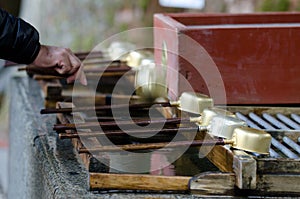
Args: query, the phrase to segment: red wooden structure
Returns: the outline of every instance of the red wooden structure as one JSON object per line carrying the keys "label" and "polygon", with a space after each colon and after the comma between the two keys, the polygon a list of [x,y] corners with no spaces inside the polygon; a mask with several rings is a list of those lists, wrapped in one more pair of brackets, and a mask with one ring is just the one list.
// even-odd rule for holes
{"label": "red wooden structure", "polygon": [[193,89],[198,92],[210,95],[217,104],[300,104],[300,13],[264,13],[242,14],[204,14],[180,13],[178,14],[155,14],[154,22],[155,59],[157,63],[167,63],[168,68],[167,75],[167,82],[169,90],[169,96],[175,100],[182,92]]}

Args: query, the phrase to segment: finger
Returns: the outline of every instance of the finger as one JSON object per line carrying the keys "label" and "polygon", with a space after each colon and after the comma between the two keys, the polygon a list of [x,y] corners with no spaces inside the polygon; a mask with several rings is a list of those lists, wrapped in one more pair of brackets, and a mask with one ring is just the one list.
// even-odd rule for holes
{"label": "finger", "polygon": [[74,73],[81,67],[82,67],[82,63],[81,62],[75,55],[71,54],[70,53],[69,59],[71,66],[71,70],[70,68],[69,74],[73,74]]}
{"label": "finger", "polygon": [[87,84],[87,80],[85,75],[84,73],[76,74],[78,73],[74,74],[68,77],[67,79],[67,83],[71,83],[75,81],[75,79],[78,79],[81,84],[86,86]]}
{"label": "finger", "polygon": [[55,70],[61,74],[70,74],[75,73],[73,72],[71,73],[70,71],[72,70],[71,61],[70,61],[68,56],[63,56],[65,57],[62,57],[60,61],[57,64],[55,68]]}
{"label": "finger", "polygon": [[82,71],[81,71],[79,79],[81,84],[86,86],[87,84],[87,79],[85,73]]}
{"label": "finger", "polygon": [[75,81],[75,79],[78,79],[81,84],[83,85],[87,85],[87,80],[85,75],[83,71],[82,72],[82,68],[80,68],[77,72],[67,78],[67,83],[70,83]]}
{"label": "finger", "polygon": [[66,73],[64,68],[59,66],[55,66],[54,70],[55,69],[59,74],[65,74]]}
{"label": "finger", "polygon": [[60,72],[64,74],[72,74],[76,72],[80,66],[81,64],[80,60],[74,55],[70,49],[65,48],[61,50],[60,55],[60,59],[58,63],[57,62],[58,67],[57,67],[59,71]]}
{"label": "finger", "polygon": [[57,67],[56,65],[54,69],[60,74],[71,74],[68,72],[72,70],[71,69],[70,65],[65,62],[60,64],[57,65]]}
{"label": "finger", "polygon": [[71,83],[75,81],[77,73],[76,75],[76,73],[72,75],[67,78],[67,83]]}
{"label": "finger", "polygon": [[82,85],[87,85],[87,81],[86,76],[83,70],[83,66],[81,67],[80,67],[77,73],[77,77]]}

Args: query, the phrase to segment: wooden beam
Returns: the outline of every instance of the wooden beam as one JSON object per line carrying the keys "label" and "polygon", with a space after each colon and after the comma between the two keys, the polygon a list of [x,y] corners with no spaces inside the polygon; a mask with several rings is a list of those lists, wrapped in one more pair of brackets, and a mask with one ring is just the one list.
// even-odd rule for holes
{"label": "wooden beam", "polygon": [[136,95],[131,95],[133,96],[127,95],[116,95],[96,94],[85,92],[87,93],[76,91],[74,95],[73,90],[64,90],[63,93],[63,97],[64,101],[68,101],[73,102],[75,106],[83,106],[81,105],[88,106],[94,106],[107,105],[111,103],[112,99],[118,102],[118,104],[124,104],[129,102],[130,104],[139,103],[138,100],[140,100],[140,97]]}
{"label": "wooden beam", "polygon": [[[210,161],[211,162],[223,172],[233,172],[233,155],[232,151],[228,149],[224,146],[215,146],[213,147],[202,147],[200,148],[200,152],[206,156]],[[196,139],[203,140],[207,140],[214,139],[210,137],[210,136],[203,132],[201,132],[197,134]]]}
{"label": "wooden beam", "polygon": [[194,177],[190,180],[190,186],[189,188],[192,194],[213,195],[217,195],[215,194],[222,195],[234,195],[235,177],[234,173],[216,173],[206,172],[198,175]]}
{"label": "wooden beam", "polygon": [[291,173],[300,175],[300,159],[287,159],[279,158],[281,159],[269,158],[260,158],[258,159],[257,160],[257,173],[260,174],[265,174],[280,173],[284,173],[288,174]]}
{"label": "wooden beam", "polygon": [[[83,163],[88,170],[92,170],[93,172],[98,171],[99,168],[99,172],[103,170],[105,166],[101,167],[99,161],[91,155],[89,154],[79,154],[80,157]],[[83,141],[79,138],[72,138],[71,141],[73,145],[77,152],[80,148],[84,147],[84,144],[87,144],[95,146],[102,146],[96,137],[92,138],[84,139]],[[62,123],[67,123],[74,122],[74,117],[77,122],[84,122],[83,116],[79,113],[78,113],[71,115],[61,114],[57,114],[57,116],[58,120]],[[75,106],[71,103],[59,102],[57,104],[57,108],[69,108]],[[72,134],[75,132],[72,130],[66,130],[67,135],[68,134]],[[91,132],[88,128],[87,133]]]}
{"label": "wooden beam", "polygon": [[130,190],[139,190],[162,191],[188,191],[188,184],[191,177],[175,176],[162,176],[134,174],[119,174],[97,173],[90,173],[90,187],[92,190],[97,189],[107,189]]}
{"label": "wooden beam", "polygon": [[61,83],[57,80],[53,80],[49,81],[39,81],[39,85],[40,84],[43,91],[44,96],[45,100],[44,104],[46,108],[55,108],[56,104],[57,101],[62,100],[62,87]]}
{"label": "wooden beam", "polygon": [[286,174],[268,174],[264,175],[258,175],[257,184],[257,190],[263,191],[266,193],[275,193],[277,192],[283,194],[281,193],[286,193],[286,195],[291,194],[297,194],[299,197],[300,191],[299,187],[300,181],[300,175]]}
{"label": "wooden beam", "polygon": [[243,189],[255,189],[256,187],[256,161],[252,156],[248,154],[243,151],[235,150],[234,152],[233,169],[236,177],[235,184],[238,188]]}

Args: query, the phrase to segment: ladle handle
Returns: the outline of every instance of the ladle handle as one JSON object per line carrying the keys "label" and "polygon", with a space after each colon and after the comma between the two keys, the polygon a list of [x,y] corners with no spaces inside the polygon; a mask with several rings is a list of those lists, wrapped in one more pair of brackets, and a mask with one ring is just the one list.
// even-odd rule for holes
{"label": "ladle handle", "polygon": [[67,77],[70,75],[68,74],[62,74],[58,73],[55,69],[56,66],[50,67],[44,68],[46,67],[38,67],[33,65],[29,65],[23,68],[20,68],[17,70],[21,71],[25,70],[30,75],[38,74],[41,75],[47,75],[61,77]]}
{"label": "ladle handle", "polygon": [[120,131],[98,132],[86,132],[66,133],[60,133],[59,136],[60,139],[68,139],[84,137],[93,137],[108,136],[106,137],[113,136],[118,136],[133,135],[138,134],[157,133],[166,134],[170,135],[182,132],[187,133],[185,132],[189,132],[194,133],[198,131],[198,127],[184,127],[182,128],[171,128],[158,130],[158,129],[148,129],[143,131],[137,130]]}
{"label": "ladle handle", "polygon": [[189,118],[169,118],[171,119],[155,120],[143,120],[125,121],[121,121],[117,122],[113,121],[105,122],[90,122],[74,124],[69,123],[63,124],[55,124],[53,130],[59,130],[57,131],[66,130],[75,130],[76,128],[81,129],[86,129],[100,127],[108,127],[133,126],[133,127],[136,125],[144,126],[148,125],[167,124],[176,124],[185,123],[189,122]]}
{"label": "ladle handle", "polygon": [[81,148],[78,153],[84,153],[103,152],[113,152],[130,151],[145,150],[149,150],[165,148],[171,148],[188,147],[209,146],[219,145],[223,145],[227,144],[222,140],[219,140],[201,141],[198,140],[194,141],[182,141],[167,143],[163,142],[161,143],[157,143],[137,144],[120,145],[114,146],[105,146],[93,148]]}
{"label": "ladle handle", "polygon": [[91,107],[81,107],[75,108],[77,107],[71,108],[59,108],[53,109],[49,108],[45,109],[41,109],[40,113],[43,114],[65,113],[79,112],[96,111],[102,111],[114,109],[125,109],[123,108],[136,109],[149,108],[154,105],[160,105],[165,107],[170,106],[170,103],[168,102],[155,102],[153,103],[149,103],[133,104],[129,104],[111,105],[107,105]]}

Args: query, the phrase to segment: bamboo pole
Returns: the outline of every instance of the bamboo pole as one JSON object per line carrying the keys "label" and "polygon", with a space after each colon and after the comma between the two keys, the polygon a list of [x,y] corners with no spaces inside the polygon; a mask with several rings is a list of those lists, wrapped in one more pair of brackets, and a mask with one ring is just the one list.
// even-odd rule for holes
{"label": "bamboo pole", "polygon": [[159,129],[153,129],[141,131],[139,130],[130,130],[125,132],[123,131],[118,131],[100,132],[101,131],[95,132],[85,132],[67,133],[60,133],[59,136],[60,139],[68,139],[84,137],[91,137],[110,136],[121,136],[128,135],[143,134],[152,133],[171,134],[185,132],[196,132],[199,130],[198,127],[186,127],[182,128],[174,128],[158,130]]}
{"label": "bamboo pole", "polygon": [[170,106],[172,105],[168,102],[155,102],[151,103],[147,103],[133,104],[129,104],[111,105],[96,106],[86,107],[79,107],[67,108],[45,109],[41,109],[40,113],[43,114],[65,113],[81,112],[96,111],[102,111],[114,109],[123,109],[127,108],[132,109],[138,109],[149,108],[154,105],[160,105],[164,107],[166,106]]}
{"label": "bamboo pole", "polygon": [[56,124],[54,125],[53,130],[61,131],[63,130],[67,130],[86,129],[100,127],[115,127],[120,126],[118,127],[125,126],[144,125],[148,125],[153,124],[151,125],[160,124],[175,124],[186,123],[190,123],[190,118],[169,118],[171,119],[159,120],[144,120],[138,121],[140,120],[132,121],[121,121],[117,122],[113,121],[107,122],[90,122],[74,124],[75,123]]}
{"label": "bamboo pole", "polygon": [[137,174],[122,174],[100,173],[90,173],[90,185],[91,189],[107,189],[130,190],[144,190],[163,191],[161,190],[168,191],[186,191],[189,189],[188,185],[191,177],[179,176],[161,176]]}
{"label": "bamboo pole", "polygon": [[224,140],[218,139],[220,140],[198,141],[200,140],[188,141],[167,142],[156,143],[136,144],[117,145],[111,146],[104,146],[92,148],[83,148],[79,149],[79,153],[83,153],[104,152],[115,152],[128,151],[149,150],[165,148],[171,148],[190,147],[207,146],[222,145],[231,144],[234,142],[231,140]]}

